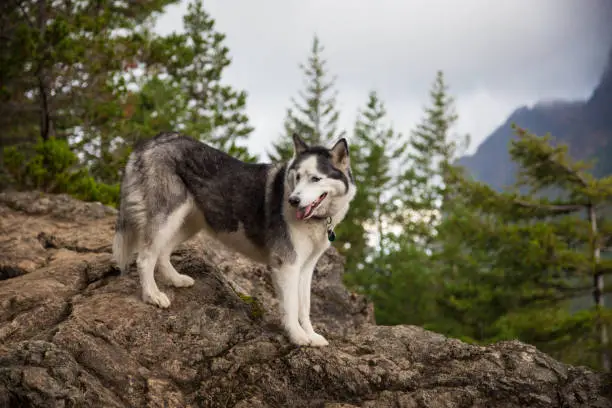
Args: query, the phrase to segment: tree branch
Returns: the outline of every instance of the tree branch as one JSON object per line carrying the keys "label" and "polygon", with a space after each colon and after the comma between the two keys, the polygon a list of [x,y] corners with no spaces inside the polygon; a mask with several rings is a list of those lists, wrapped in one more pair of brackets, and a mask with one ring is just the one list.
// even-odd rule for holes
{"label": "tree branch", "polygon": [[569,213],[581,210],[585,208],[585,205],[577,204],[559,205],[551,204],[535,203],[522,200],[516,199],[512,201],[518,206],[524,208],[543,210],[553,213],[560,214]]}
{"label": "tree branch", "polygon": [[17,4],[20,10],[22,11],[23,15],[24,18],[26,22],[32,29],[36,29],[34,24],[30,19],[28,16],[27,11],[25,10],[21,1],[18,1]]}

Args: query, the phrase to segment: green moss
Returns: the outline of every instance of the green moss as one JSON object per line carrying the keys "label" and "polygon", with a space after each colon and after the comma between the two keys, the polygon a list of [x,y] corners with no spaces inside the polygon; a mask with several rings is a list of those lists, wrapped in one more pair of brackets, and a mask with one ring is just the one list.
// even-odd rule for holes
{"label": "green moss", "polygon": [[264,309],[262,304],[255,298],[245,294],[238,292],[236,293],[244,303],[250,306],[250,316],[255,319],[261,319],[264,314]]}

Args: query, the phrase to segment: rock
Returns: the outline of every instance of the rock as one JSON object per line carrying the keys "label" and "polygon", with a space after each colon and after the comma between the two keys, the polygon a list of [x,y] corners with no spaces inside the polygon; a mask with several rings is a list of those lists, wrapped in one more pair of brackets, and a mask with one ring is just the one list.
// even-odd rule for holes
{"label": "rock", "polygon": [[326,348],[296,348],[287,341],[279,324],[268,269],[200,237],[180,246],[172,257],[178,271],[196,278],[194,288],[163,288],[172,300],[171,307],[165,311],[141,302],[135,269],[121,277],[110,257],[115,212],[97,204],[83,203],[65,196],[42,195],[38,193],[0,193],[0,274],[0,349],[0,407],[358,407],[612,407],[611,376],[560,363],[530,346],[517,342],[503,342],[486,347],[466,344],[414,326],[376,326],[371,305],[362,297],[348,292],[342,284],[343,262],[338,252],[331,248],[317,265],[313,285],[313,323],[331,342]]}

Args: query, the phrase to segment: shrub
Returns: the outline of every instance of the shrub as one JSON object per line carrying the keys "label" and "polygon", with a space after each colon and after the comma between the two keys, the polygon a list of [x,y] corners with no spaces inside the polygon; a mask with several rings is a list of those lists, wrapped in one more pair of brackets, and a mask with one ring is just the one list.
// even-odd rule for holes
{"label": "shrub", "polygon": [[84,201],[98,201],[106,205],[117,206],[119,197],[119,184],[110,185],[96,181],[80,163],[76,155],[65,140],[51,138],[45,141],[41,139],[35,144],[25,144],[7,147],[3,149],[4,170],[8,176],[8,183],[19,190],[39,190],[49,193],[66,193]]}

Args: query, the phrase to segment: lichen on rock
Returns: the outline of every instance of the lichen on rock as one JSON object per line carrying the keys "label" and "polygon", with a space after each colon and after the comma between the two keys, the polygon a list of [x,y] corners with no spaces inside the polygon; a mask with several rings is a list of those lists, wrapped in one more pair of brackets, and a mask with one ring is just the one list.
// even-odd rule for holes
{"label": "lichen on rock", "polygon": [[250,315],[255,319],[261,319],[264,314],[264,309],[260,302],[255,298],[251,296],[247,295],[243,293],[238,293],[238,295],[246,304],[250,306],[251,310],[250,311]]}

